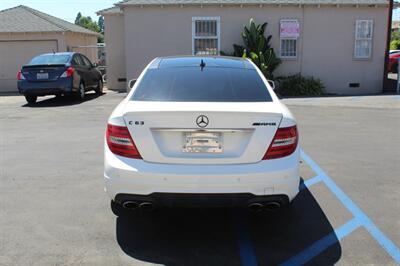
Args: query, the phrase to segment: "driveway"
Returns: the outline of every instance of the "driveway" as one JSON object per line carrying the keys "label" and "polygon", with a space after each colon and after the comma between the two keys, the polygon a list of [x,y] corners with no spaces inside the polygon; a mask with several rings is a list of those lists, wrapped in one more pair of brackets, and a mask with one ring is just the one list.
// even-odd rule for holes
{"label": "driveway", "polygon": [[27,106],[22,96],[0,96],[0,265],[247,265],[293,265],[307,263],[315,265],[366,265],[397,265],[400,261],[400,163],[400,99],[396,96],[375,96],[371,98],[284,99],[298,120],[303,152],[301,175],[304,180],[301,192],[289,209],[274,213],[253,214],[240,209],[186,209],[162,210],[146,215],[134,214],[118,219],[110,211],[110,202],[103,190],[103,137],[108,116],[124,95],[112,91],[100,97],[90,95],[81,103],[47,97],[32,106]]}

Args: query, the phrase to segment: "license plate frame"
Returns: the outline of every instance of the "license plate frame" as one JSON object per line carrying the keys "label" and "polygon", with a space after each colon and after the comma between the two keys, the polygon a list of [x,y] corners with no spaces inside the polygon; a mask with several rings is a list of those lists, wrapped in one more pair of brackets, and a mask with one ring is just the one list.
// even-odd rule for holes
{"label": "license plate frame", "polygon": [[182,152],[189,153],[199,153],[208,154],[223,153],[223,145],[222,132],[208,131],[192,131],[190,132],[183,132],[183,145]]}
{"label": "license plate frame", "polygon": [[44,80],[49,79],[49,73],[37,73],[36,77],[38,81],[39,80]]}

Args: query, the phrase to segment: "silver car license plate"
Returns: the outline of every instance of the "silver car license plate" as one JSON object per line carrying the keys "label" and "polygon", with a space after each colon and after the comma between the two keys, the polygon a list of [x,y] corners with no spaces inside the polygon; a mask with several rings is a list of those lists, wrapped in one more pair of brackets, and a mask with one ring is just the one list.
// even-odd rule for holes
{"label": "silver car license plate", "polygon": [[194,131],[196,132],[184,132],[184,140],[183,147],[182,151],[190,153],[223,153],[222,133],[220,132]]}
{"label": "silver car license plate", "polygon": [[39,80],[48,79],[49,78],[49,74],[47,73],[37,73],[37,79]]}

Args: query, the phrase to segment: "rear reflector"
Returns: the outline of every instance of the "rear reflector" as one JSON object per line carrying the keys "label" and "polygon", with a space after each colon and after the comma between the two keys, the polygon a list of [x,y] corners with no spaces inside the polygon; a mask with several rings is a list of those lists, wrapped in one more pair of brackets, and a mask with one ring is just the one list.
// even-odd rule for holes
{"label": "rear reflector", "polygon": [[21,71],[18,71],[17,74],[17,80],[25,80],[25,78]]}
{"label": "rear reflector", "polygon": [[266,153],[263,158],[263,160],[275,159],[287,156],[293,153],[296,149],[298,141],[298,134],[296,125],[291,127],[278,128],[273,140],[270,145]]}
{"label": "rear reflector", "polygon": [[59,77],[64,78],[68,77],[72,76],[72,75],[75,70],[73,67],[70,67]]}
{"label": "rear reflector", "polygon": [[126,126],[118,126],[107,124],[106,138],[107,144],[109,148],[114,154],[126,157],[138,159],[142,159],[142,158],[137,148],[132,139],[128,130]]}

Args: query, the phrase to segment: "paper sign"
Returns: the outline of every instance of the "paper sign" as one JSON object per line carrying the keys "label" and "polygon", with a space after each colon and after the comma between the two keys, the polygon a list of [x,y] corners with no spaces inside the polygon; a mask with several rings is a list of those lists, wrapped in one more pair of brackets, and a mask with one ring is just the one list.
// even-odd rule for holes
{"label": "paper sign", "polygon": [[298,38],[300,34],[300,26],[298,21],[296,20],[290,20],[286,21],[281,21],[280,24],[280,37],[283,38]]}

